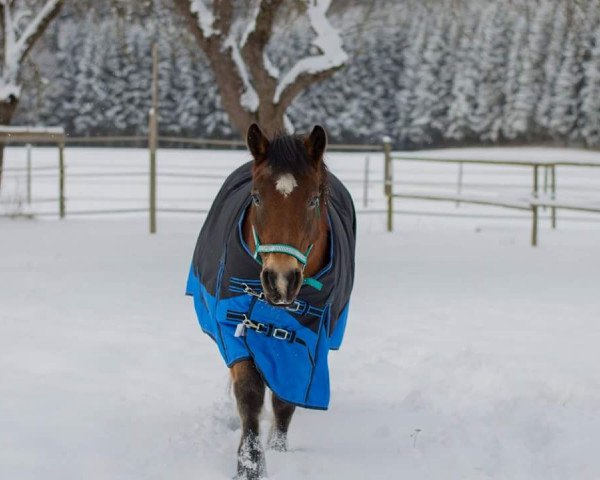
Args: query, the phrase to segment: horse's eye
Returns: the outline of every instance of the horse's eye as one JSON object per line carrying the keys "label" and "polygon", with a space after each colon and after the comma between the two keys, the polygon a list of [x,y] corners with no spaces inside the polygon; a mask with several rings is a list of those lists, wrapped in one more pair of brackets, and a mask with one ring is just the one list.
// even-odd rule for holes
{"label": "horse's eye", "polygon": [[260,197],[258,193],[252,193],[251,196],[252,201],[255,206],[260,206],[261,202],[261,201]]}
{"label": "horse's eye", "polygon": [[320,201],[319,196],[314,196],[309,202],[309,208],[315,208],[319,206]]}

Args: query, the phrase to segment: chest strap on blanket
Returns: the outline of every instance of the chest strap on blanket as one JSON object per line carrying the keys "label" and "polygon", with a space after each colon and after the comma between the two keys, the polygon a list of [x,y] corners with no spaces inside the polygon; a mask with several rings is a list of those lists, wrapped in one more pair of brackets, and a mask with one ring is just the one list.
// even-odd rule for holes
{"label": "chest strap on blanket", "polygon": [[[313,248],[314,244],[309,245],[308,249],[304,253],[292,246],[287,244],[261,244],[259,237],[254,226],[252,226],[252,230],[255,244],[255,252],[253,256],[258,263],[262,265],[262,261],[260,257],[260,253],[282,253],[294,257],[302,264],[303,268],[305,267],[308,261],[308,256]],[[304,284],[312,287],[319,291],[322,289],[323,285],[321,282],[313,278],[304,278],[303,283]]]}
{"label": "chest strap on blanket", "polygon": [[[238,318],[241,322],[236,329],[235,336],[245,336],[244,329],[250,329],[254,331],[279,340],[291,342],[289,343],[295,342],[306,345],[304,341],[296,336],[296,332],[277,327],[272,324],[252,321],[246,314],[241,314],[241,318]],[[228,316],[235,318],[235,315],[240,315],[235,312],[228,311]]]}

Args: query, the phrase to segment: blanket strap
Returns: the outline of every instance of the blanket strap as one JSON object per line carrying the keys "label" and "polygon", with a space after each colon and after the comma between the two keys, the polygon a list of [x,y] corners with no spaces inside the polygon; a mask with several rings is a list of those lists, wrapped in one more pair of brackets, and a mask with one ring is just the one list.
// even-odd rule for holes
{"label": "blanket strap", "polygon": [[296,336],[296,332],[277,327],[273,325],[260,322],[256,322],[250,319],[246,314],[242,314],[241,322],[236,329],[236,336],[245,336],[244,329],[249,329],[254,331],[279,340],[286,341],[291,343],[296,342],[306,346],[306,343],[300,338]]}

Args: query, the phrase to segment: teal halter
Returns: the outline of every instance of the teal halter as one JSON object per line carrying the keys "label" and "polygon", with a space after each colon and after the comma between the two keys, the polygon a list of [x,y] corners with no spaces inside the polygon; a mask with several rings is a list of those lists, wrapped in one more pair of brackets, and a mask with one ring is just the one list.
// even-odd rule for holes
{"label": "teal halter", "polygon": [[[314,244],[309,245],[308,249],[303,253],[293,246],[286,244],[261,244],[259,237],[253,224],[252,229],[255,245],[255,252],[253,256],[258,263],[262,265],[262,261],[260,257],[260,253],[282,253],[294,257],[302,264],[303,268],[305,267],[308,261],[308,256],[313,248]],[[321,282],[313,278],[304,278],[303,284],[311,286],[317,290],[321,290],[323,286]]]}

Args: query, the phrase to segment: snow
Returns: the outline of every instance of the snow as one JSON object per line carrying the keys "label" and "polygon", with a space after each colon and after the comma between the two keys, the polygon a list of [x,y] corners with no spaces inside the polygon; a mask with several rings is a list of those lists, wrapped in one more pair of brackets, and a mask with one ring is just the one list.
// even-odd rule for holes
{"label": "snow", "polygon": [[12,97],[19,98],[21,91],[21,86],[13,83],[6,83],[2,82],[4,83],[0,85],[0,99],[9,99]]}
{"label": "snow", "polygon": [[323,54],[304,58],[298,61],[281,79],[276,88],[274,96],[274,102],[278,103],[282,94],[288,86],[294,83],[298,77],[304,74],[314,74],[344,65],[348,58],[348,54],[343,50],[342,41],[338,31],[331,25],[326,16],[326,13],[330,4],[330,0],[306,0],[307,13],[311,27],[316,34],[316,38],[312,42]]}
{"label": "snow", "polygon": [[0,133],[7,134],[13,134],[30,133],[39,134],[60,135],[64,135],[64,129],[61,127],[30,126],[29,126],[0,126]]}
{"label": "snow", "polygon": [[[395,218],[395,233],[386,233],[381,181],[383,166],[381,153],[371,154],[371,206],[361,207],[363,154],[328,154],[328,164],[349,186],[359,212],[356,284],[343,349],[330,355],[332,400],[329,412],[299,410],[292,421],[289,453],[266,453],[270,480],[396,478],[499,480],[591,480],[600,477],[600,458],[595,454],[600,440],[600,304],[597,300],[600,230],[597,214],[574,219],[559,214],[559,230],[545,228],[538,249],[528,247],[529,215],[492,217],[488,207],[435,205],[437,217],[418,210],[424,202],[398,201],[398,210],[415,210]],[[228,479],[234,475],[239,426],[233,401],[227,391],[228,375],[215,345],[198,327],[190,299],[183,295],[187,270],[204,214],[179,216],[160,213],[157,235],[148,236],[146,215],[87,217],[67,216],[67,220],[0,220],[2,251],[0,261],[0,478],[37,479]],[[77,174],[147,169],[146,150],[67,148],[67,210],[86,207],[146,205],[146,177],[80,178]],[[187,172],[186,178],[159,177],[159,206],[207,207],[223,176],[248,157],[243,151],[158,150],[159,172]],[[464,190],[528,190],[530,173],[519,167],[505,170],[465,166]],[[399,165],[395,176],[413,188],[443,189],[456,172],[449,164]],[[559,173],[562,188],[569,193],[598,192],[598,170],[578,168]],[[9,192],[15,182],[11,170],[23,164],[24,149],[6,148],[5,186]],[[33,166],[55,167],[56,149],[32,149]],[[39,172],[33,198],[50,194],[56,184]],[[266,433],[272,413],[267,405],[261,425]]]}
{"label": "snow", "polygon": [[266,69],[268,73],[271,77],[275,79],[279,77],[280,73],[279,69],[272,63],[266,51],[264,51],[263,54],[263,62]]}
{"label": "snow", "polygon": [[205,38],[208,38],[218,33],[213,27],[214,21],[215,20],[214,15],[211,9],[207,7],[203,0],[193,0],[190,5],[190,12],[197,14],[198,24],[202,33]]}
{"label": "snow", "polygon": [[234,37],[231,34],[226,41],[224,47],[230,49],[232,58],[240,74],[244,88],[240,96],[240,103],[243,108],[250,112],[257,112],[259,105],[259,97],[250,80],[249,74],[245,63],[241,55],[240,50]]}
{"label": "snow", "polygon": [[247,24],[242,34],[240,41],[240,46],[242,49],[245,45],[249,36],[253,33],[256,28],[256,21],[261,9],[261,1],[259,1],[256,6],[255,6],[250,18],[246,20]]}

